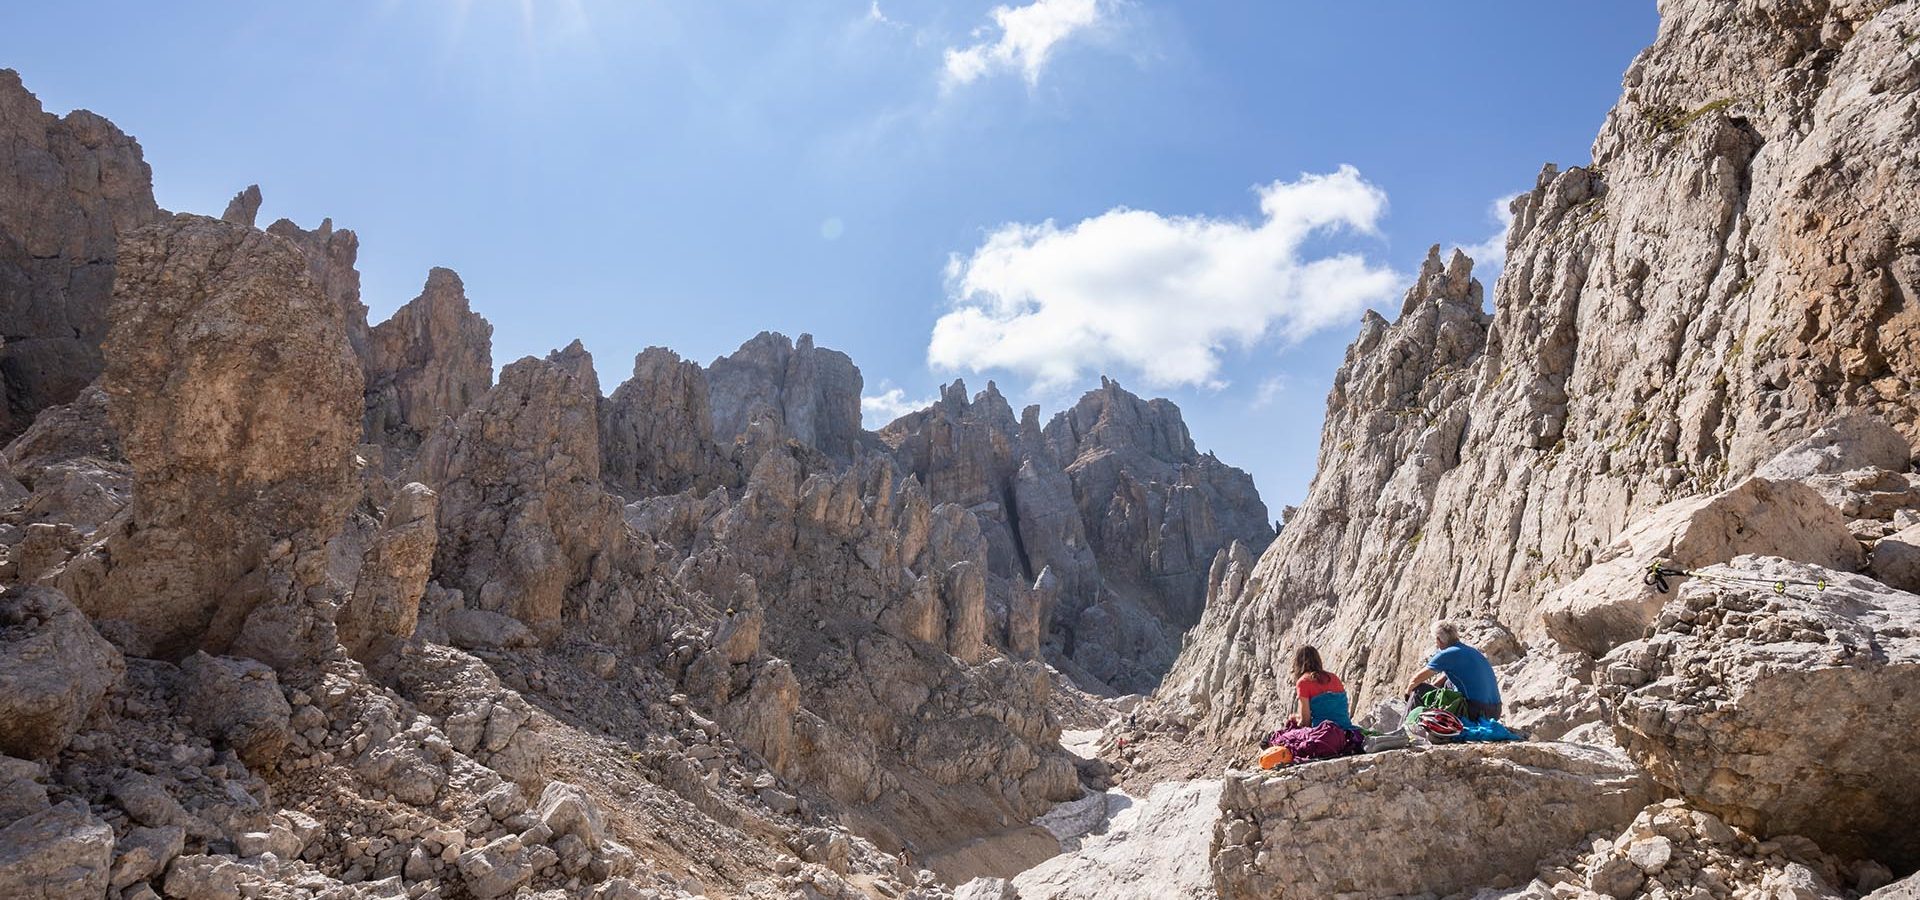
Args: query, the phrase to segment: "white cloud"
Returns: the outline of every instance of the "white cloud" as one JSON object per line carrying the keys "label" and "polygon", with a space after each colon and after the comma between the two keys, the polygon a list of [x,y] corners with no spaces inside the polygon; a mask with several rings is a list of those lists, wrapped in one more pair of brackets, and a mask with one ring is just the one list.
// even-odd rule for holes
{"label": "white cloud", "polygon": [[1267,338],[1295,341],[1325,327],[1350,321],[1369,305],[1389,302],[1404,283],[1395,273],[1351,252],[1301,259],[1302,244],[1312,235],[1343,230],[1372,234],[1387,205],[1387,196],[1348,165],[1334,173],[1258,186],[1261,220],[1254,222],[1117,208],[1063,228],[1047,223],[1002,225],[967,257],[951,256],[946,273],[953,310],[936,321],[928,351],[929,364],[944,369],[1004,369],[1030,376],[1040,388],[1067,384],[1088,371],[1131,370],[1156,389],[1184,385],[1220,386],[1220,354],[1228,347],[1249,347]]}
{"label": "white cloud", "polygon": [[[866,22],[872,25],[885,27],[897,31],[905,31],[909,29],[909,25],[886,14],[877,0],[871,0],[868,10],[864,18]],[[919,31],[915,28],[917,38]]]}
{"label": "white cloud", "polygon": [[1283,373],[1266,378],[1258,385],[1251,407],[1255,409],[1265,408],[1273,403],[1286,389],[1287,376]]}
{"label": "white cloud", "polygon": [[908,400],[904,391],[897,387],[891,387],[877,395],[861,397],[863,425],[870,430],[878,430],[901,416],[934,405],[935,399]]}
{"label": "white cloud", "polygon": [[977,42],[964,48],[947,48],[944,59],[944,83],[949,86],[968,84],[996,70],[1018,69],[1029,85],[1035,85],[1055,47],[1065,40],[1098,24],[1114,0],[1036,0],[1024,6],[997,6],[990,13],[994,28],[976,31]]}
{"label": "white cloud", "polygon": [[1506,195],[1491,202],[1488,211],[1489,220],[1498,226],[1498,231],[1483,241],[1459,246],[1460,250],[1474,260],[1478,276],[1483,283],[1490,284],[1504,266],[1507,238],[1514,220],[1510,205],[1520,194],[1516,193]]}

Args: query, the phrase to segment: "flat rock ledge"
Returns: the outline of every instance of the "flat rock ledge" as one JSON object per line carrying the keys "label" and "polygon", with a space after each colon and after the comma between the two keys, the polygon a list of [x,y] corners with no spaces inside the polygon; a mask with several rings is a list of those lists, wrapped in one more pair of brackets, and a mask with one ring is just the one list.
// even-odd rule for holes
{"label": "flat rock ledge", "polygon": [[1273,772],[1231,772],[1225,778],[1212,852],[1213,883],[1221,900],[1241,898],[1439,896],[1482,887],[1527,883],[1542,857],[1578,842],[1591,832],[1616,833],[1652,800],[1652,782],[1625,759],[1593,748],[1557,743],[1510,743],[1414,748],[1313,763]]}

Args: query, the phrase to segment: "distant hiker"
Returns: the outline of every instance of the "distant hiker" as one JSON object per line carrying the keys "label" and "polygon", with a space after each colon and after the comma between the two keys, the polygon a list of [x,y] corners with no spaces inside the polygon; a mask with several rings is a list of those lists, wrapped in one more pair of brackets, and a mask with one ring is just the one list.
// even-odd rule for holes
{"label": "distant hiker", "polygon": [[1300,726],[1307,727],[1330,721],[1342,729],[1354,728],[1350,718],[1348,699],[1339,676],[1325,670],[1321,657],[1316,648],[1310,645],[1303,645],[1294,652],[1291,669],[1296,680],[1297,704],[1297,721]]}
{"label": "distant hiker", "polygon": [[1418,696],[1421,687],[1436,677],[1443,676],[1453,689],[1464,695],[1466,702],[1465,719],[1497,719],[1501,712],[1501,696],[1491,664],[1479,650],[1460,641],[1457,629],[1449,622],[1441,621],[1434,624],[1433,635],[1438,649],[1420,672],[1415,675],[1408,686],[1409,699]]}

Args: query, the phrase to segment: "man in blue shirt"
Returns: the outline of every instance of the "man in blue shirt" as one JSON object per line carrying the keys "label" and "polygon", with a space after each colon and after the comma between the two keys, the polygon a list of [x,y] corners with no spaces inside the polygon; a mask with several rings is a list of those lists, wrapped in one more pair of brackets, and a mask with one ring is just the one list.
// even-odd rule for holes
{"label": "man in blue shirt", "polygon": [[1492,666],[1478,649],[1460,642],[1456,628],[1450,623],[1443,621],[1434,625],[1434,637],[1438,650],[1409,684],[1409,693],[1436,677],[1443,676],[1451,686],[1466,697],[1467,717],[1477,719],[1498,718],[1501,711],[1501,696]]}

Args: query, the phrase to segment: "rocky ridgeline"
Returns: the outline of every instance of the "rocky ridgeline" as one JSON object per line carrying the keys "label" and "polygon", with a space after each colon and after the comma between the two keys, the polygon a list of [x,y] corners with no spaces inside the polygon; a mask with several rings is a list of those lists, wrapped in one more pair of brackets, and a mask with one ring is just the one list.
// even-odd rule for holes
{"label": "rocky ridgeline", "polygon": [[1061,664],[1087,682],[1136,693],[1152,690],[1175,656],[1183,634],[1198,620],[1209,566],[1215,553],[1238,542],[1257,554],[1274,534],[1249,475],[1196,450],[1176,406],[1164,400],[1143,401],[1104,377],[1101,386],[1041,428],[1038,407],[1029,406],[1018,419],[993,383],[969,401],[963,382],[953,382],[931,408],[901,418],[878,433],[904,470],[922,481],[934,502],[958,504],[975,514],[988,545],[987,566],[995,617],[1031,631],[1030,610],[1042,616],[1038,632]]}
{"label": "rocky ridgeline", "polygon": [[705,368],[651,347],[609,396],[580,343],[492,371],[490,325],[471,309],[457,274],[434,268],[420,295],[378,325],[367,322],[351,230],[255,224],[263,195],[246,188],[217,219],[158,210],[136,143],[88,112],[51,118],[7,71],[0,74],[1,231],[10,254],[0,282],[9,435],[0,480],[0,895],[46,897],[421,897],[946,897],[945,882],[1008,867],[978,845],[1081,793],[1081,767],[1059,748],[1062,716],[1083,721],[1095,706],[1059,669],[1101,692],[1151,687],[1198,614],[1206,564],[1226,545],[1257,551],[1273,534],[1247,475],[1197,452],[1172,404],[1141,400],[1108,382],[1042,429],[1035,409],[1017,423],[994,387],[970,401],[957,382],[939,403],[876,434],[860,428],[861,375],[845,354],[765,333]]}

